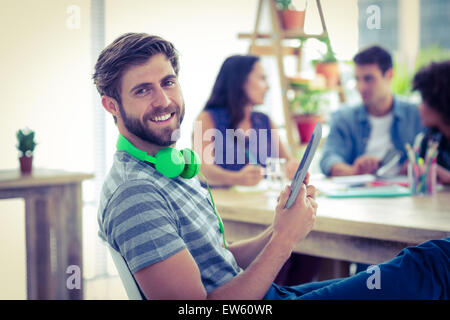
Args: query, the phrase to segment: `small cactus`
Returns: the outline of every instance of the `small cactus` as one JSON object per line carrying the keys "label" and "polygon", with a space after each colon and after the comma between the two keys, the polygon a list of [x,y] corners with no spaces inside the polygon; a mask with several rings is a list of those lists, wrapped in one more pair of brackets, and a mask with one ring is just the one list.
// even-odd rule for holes
{"label": "small cactus", "polygon": [[21,156],[25,156],[29,157],[32,156],[34,150],[37,144],[34,140],[34,138],[35,132],[29,129],[25,129],[23,130],[21,129],[17,131],[16,135],[18,140],[17,149],[21,152]]}

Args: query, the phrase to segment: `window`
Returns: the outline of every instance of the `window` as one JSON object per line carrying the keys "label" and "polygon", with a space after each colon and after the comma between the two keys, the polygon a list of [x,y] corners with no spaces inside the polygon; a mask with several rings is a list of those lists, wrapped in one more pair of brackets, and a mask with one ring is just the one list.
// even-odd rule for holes
{"label": "window", "polygon": [[449,29],[450,25],[449,21],[450,3],[448,0],[420,0],[420,47],[425,48],[437,45],[440,47],[450,49],[450,36]]}
{"label": "window", "polygon": [[[398,48],[398,0],[358,0],[358,10],[359,16],[358,20],[359,34],[359,48],[363,48],[375,44],[379,44],[392,52]],[[376,25],[370,24],[371,19],[375,19],[374,15],[378,14],[379,11],[379,24]],[[379,8],[378,12],[369,9],[371,6],[375,6],[375,10]]]}

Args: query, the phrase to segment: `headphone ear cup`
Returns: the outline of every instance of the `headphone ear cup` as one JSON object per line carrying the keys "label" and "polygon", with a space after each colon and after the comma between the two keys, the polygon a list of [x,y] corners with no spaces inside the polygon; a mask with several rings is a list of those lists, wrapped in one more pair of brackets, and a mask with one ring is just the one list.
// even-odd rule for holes
{"label": "headphone ear cup", "polygon": [[183,155],[185,162],[185,167],[182,173],[181,172],[181,177],[185,178],[186,179],[190,179],[196,176],[198,173],[201,167],[201,161],[199,157],[196,152],[191,149],[186,148],[180,151]]}
{"label": "headphone ear cup", "polygon": [[160,150],[156,153],[155,158],[156,159],[155,164],[155,169],[162,174],[169,178],[174,178],[178,176],[182,173],[185,168],[185,158],[181,152],[174,148],[169,147]]}

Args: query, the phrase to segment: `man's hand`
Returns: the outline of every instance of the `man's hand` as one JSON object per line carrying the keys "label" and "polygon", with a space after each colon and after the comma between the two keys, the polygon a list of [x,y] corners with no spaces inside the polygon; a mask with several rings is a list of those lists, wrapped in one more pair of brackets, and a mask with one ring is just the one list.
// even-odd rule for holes
{"label": "man's hand", "polygon": [[236,184],[240,185],[249,186],[253,186],[258,184],[263,178],[263,170],[260,166],[256,166],[252,164],[247,164],[247,165],[243,167],[240,171],[235,172],[236,174]]}
{"label": "man's hand", "polygon": [[[290,186],[287,186],[281,193],[278,199],[278,203],[273,223],[273,234],[278,237],[288,246],[292,247],[298,242],[304,239],[314,226],[316,213],[318,205],[315,200],[316,188],[311,185],[307,185],[304,183],[301,188],[296,200],[292,206],[288,209],[284,208],[291,192]],[[309,174],[306,180],[304,181],[309,181]]]}
{"label": "man's hand", "polygon": [[370,156],[361,156],[356,159],[352,165],[354,172],[355,175],[364,174],[371,174],[375,172],[379,167],[380,163],[381,160],[378,158]]}

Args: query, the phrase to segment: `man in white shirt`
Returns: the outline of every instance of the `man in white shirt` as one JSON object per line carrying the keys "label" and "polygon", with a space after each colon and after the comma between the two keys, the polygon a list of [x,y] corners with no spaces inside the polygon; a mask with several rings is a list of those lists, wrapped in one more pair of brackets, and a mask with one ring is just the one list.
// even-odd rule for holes
{"label": "man in white shirt", "polygon": [[[413,143],[415,136],[423,129],[421,124],[417,106],[399,99],[393,95],[391,88],[393,73],[391,55],[384,49],[378,46],[374,46],[361,51],[354,57],[357,88],[361,95],[363,104],[358,106],[342,109],[333,114],[330,124],[330,133],[327,139],[320,165],[323,172],[329,176],[342,176],[374,173],[379,167],[381,161],[389,150],[395,149],[402,153],[400,163],[407,159],[404,147],[406,142]],[[399,168],[398,164],[390,174],[396,174]]]}

